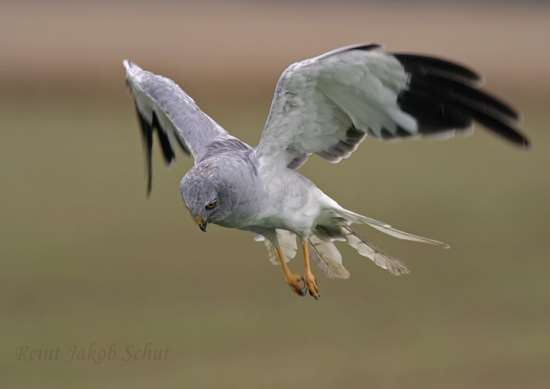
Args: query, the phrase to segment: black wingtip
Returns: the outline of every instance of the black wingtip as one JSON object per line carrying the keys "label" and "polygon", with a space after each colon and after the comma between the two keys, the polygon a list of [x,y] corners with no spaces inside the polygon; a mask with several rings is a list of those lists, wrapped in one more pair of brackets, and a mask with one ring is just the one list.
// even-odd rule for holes
{"label": "black wingtip", "polygon": [[152,159],[153,137],[153,132],[156,131],[163,157],[166,164],[169,165],[175,158],[175,154],[166,131],[162,128],[155,112],[152,115],[152,122],[150,125],[143,115],[142,115],[136,103],[135,107],[141,132],[144,147],[146,163],[147,185],[146,193],[148,198],[152,191]]}
{"label": "black wingtip", "polygon": [[155,112],[153,112],[152,125],[153,130],[156,130],[157,135],[165,163],[168,165],[175,159],[175,154],[173,150],[168,136],[165,130],[161,126],[157,116]]}
{"label": "black wingtip", "polygon": [[477,122],[488,130],[519,147],[525,150],[530,149],[530,140],[515,127],[520,115],[517,110],[509,104],[490,94],[478,88],[475,82],[481,78],[477,73],[463,65],[438,58],[420,55],[395,53],[395,57],[403,66],[410,78],[407,89],[401,92],[398,98],[398,103],[403,110],[416,118],[419,125],[419,133],[424,134],[442,133],[449,130],[463,131],[470,127],[473,122]]}
{"label": "black wingtip", "polygon": [[148,199],[151,195],[152,189],[152,183],[151,176],[148,176],[148,179],[146,192],[146,196]]}
{"label": "black wingtip", "polygon": [[406,67],[410,67],[415,68],[422,73],[425,69],[431,72],[442,73],[459,78],[477,82],[481,80],[481,76],[476,72],[467,66],[451,61],[444,59],[431,56],[406,53],[391,53],[394,57]]}
{"label": "black wingtip", "polygon": [[136,102],[135,107],[137,116],[140,127],[142,138],[145,155],[146,170],[147,178],[147,196],[149,196],[151,192],[152,188],[152,155],[153,133],[153,128],[148,123],[141,113]]}
{"label": "black wingtip", "polygon": [[[531,149],[532,145],[529,139],[519,132],[520,131],[515,130],[513,134],[510,136],[504,135],[504,138],[510,141],[520,149],[520,150],[527,151]],[[499,133],[499,135],[503,135],[501,134]]]}

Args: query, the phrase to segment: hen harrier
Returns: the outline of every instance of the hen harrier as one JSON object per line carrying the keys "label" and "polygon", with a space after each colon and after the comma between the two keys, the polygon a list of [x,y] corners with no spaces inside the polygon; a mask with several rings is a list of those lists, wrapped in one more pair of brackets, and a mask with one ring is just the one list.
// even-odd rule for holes
{"label": "hen harrier", "polygon": [[[286,281],[297,294],[319,298],[319,289],[310,265],[311,256],[330,277],[349,278],[334,241],[343,241],[382,268],[394,274],[407,273],[407,269],[401,262],[380,252],[351,229],[352,224],[364,224],[397,238],[447,247],[444,243],[396,229],[385,223],[345,209],[297,171],[313,153],[332,163],[348,158],[365,138],[392,139],[431,136],[449,136],[465,132],[476,122],[510,142],[524,148],[529,146],[529,140],[514,127],[519,115],[512,107],[478,88],[479,76],[467,67],[432,56],[386,52],[378,44],[347,46],[291,65],[284,71],[277,84],[269,114],[258,145],[254,148],[228,133],[197,106],[193,99],[169,79],[149,72],[128,61],[124,61],[127,83],[133,95],[146,151],[149,193],[151,189],[151,159],[153,135],[156,131],[163,157],[168,165],[175,159],[174,142],[194,158],[194,165],[181,180],[180,190],[184,203],[198,226],[205,232],[209,223],[253,232],[268,248],[271,261],[281,265]],[[298,276],[286,264],[297,252],[296,236],[300,239],[304,260],[304,276]]]}

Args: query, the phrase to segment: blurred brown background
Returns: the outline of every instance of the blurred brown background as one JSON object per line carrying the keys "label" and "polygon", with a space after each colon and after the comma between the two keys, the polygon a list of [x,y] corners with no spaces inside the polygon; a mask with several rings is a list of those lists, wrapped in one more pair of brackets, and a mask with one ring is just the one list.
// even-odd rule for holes
{"label": "blurred brown background", "polygon": [[[281,387],[350,388],[547,388],[550,384],[549,196],[550,93],[549,6],[540,2],[487,2],[476,5],[433,2],[352,3],[342,2],[213,2],[189,3],[167,2],[48,2],[2,3],[0,15],[1,220],[0,323],[0,387],[5,388],[277,388]],[[289,63],[342,45],[359,42],[380,42],[389,50],[431,53],[465,62],[485,75],[485,86],[514,104],[523,114],[522,126],[535,146],[525,153],[481,131],[457,140],[392,143],[369,141],[351,158],[336,167],[314,158],[301,170],[344,206],[411,231],[452,243],[448,251],[396,241],[364,228],[362,232],[387,251],[406,260],[413,273],[396,279],[343,247],[344,259],[353,276],[349,281],[321,280],[321,301],[294,297],[260,245],[253,242],[252,235],[214,227],[203,235],[190,220],[179,199],[178,182],[192,161],[183,157],[168,170],[156,155],[153,196],[146,200],[142,150],[132,103],[125,87],[121,62],[126,57],[146,68],[173,78],[212,116],[235,135],[256,144],[278,75]],[[146,349],[168,350],[155,359]]]}

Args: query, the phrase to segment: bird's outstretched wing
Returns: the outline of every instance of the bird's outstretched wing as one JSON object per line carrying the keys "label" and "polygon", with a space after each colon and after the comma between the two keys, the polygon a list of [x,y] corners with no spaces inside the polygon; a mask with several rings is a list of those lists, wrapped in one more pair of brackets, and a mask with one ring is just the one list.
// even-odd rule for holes
{"label": "bird's outstretched wing", "polygon": [[331,162],[336,163],[350,156],[366,136],[384,139],[410,138],[416,136],[437,135],[450,136],[469,129],[475,121],[511,142],[526,148],[530,142],[514,127],[519,115],[512,107],[478,88],[479,76],[473,71],[461,65],[438,58],[420,55],[385,52],[378,44],[345,47],[291,65],[284,71],[277,84],[269,115],[256,150],[260,162],[283,163],[290,168],[296,168],[305,162],[310,154],[316,154]]}
{"label": "bird's outstretched wing", "polygon": [[165,163],[169,164],[174,160],[175,156],[173,147],[174,141],[179,144],[184,152],[191,155],[197,163],[207,151],[207,146],[217,139],[227,139],[232,138],[225,130],[199,108],[191,97],[186,94],[176,83],[169,79],[144,70],[126,59],[123,63],[125,68],[127,83],[133,95],[146,153],[148,181],[148,194],[151,190],[152,178],[151,159],[152,155],[153,133],[156,132]]}

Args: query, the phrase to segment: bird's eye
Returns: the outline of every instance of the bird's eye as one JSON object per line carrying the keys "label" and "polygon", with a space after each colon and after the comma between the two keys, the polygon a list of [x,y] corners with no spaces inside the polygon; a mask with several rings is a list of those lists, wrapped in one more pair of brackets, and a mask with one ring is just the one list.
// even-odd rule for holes
{"label": "bird's eye", "polygon": [[214,209],[217,205],[217,201],[213,201],[209,203],[205,206],[206,211],[207,210],[211,210]]}

